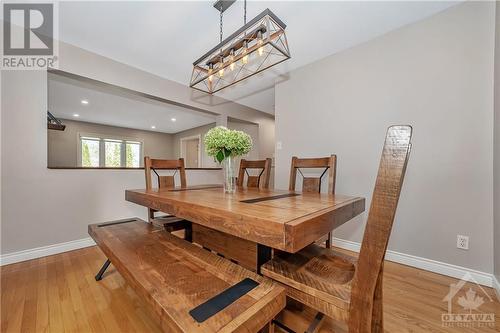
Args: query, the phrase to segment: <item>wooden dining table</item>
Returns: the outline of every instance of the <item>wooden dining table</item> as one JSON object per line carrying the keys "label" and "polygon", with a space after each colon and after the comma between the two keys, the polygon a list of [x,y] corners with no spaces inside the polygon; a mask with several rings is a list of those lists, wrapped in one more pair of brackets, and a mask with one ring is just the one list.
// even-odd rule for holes
{"label": "wooden dining table", "polygon": [[[271,258],[273,249],[293,253],[297,252],[363,212],[365,208],[365,199],[361,197],[332,194],[304,193],[293,191],[246,188],[240,188],[234,193],[225,193],[221,185],[203,185],[175,188],[126,190],[125,200],[191,221],[193,225],[193,242],[211,242],[213,246],[208,248],[224,254],[235,258],[245,266],[259,272],[260,266]],[[230,251],[224,252],[225,247],[241,253],[233,255]]]}

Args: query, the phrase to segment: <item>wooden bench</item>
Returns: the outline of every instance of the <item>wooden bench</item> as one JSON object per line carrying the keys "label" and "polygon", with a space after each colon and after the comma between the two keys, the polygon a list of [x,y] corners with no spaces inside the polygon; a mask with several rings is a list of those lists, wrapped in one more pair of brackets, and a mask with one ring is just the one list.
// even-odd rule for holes
{"label": "wooden bench", "polygon": [[152,312],[158,319],[163,331],[170,332],[257,332],[266,326],[285,306],[285,290],[274,282],[195,245],[172,235],[137,218],[88,226],[89,233],[117,270],[137,293],[141,297],[152,306]]}

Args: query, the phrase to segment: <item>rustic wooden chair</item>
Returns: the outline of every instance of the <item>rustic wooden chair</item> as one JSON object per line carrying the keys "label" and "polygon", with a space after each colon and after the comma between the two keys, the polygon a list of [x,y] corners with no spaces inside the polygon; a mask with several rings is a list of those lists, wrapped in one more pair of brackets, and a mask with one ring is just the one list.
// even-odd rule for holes
{"label": "rustic wooden chair", "polygon": [[[247,160],[243,159],[240,161],[239,174],[237,180],[237,186],[242,187],[244,183],[245,173],[247,176],[247,180],[246,187],[255,188],[268,189],[270,180],[271,167],[272,159],[268,158],[264,160]],[[260,173],[256,176],[250,175],[248,172],[249,169],[261,169]]]}
{"label": "rustic wooden chair", "polygon": [[[289,186],[289,190],[294,191],[296,190],[296,186],[297,172],[302,176],[302,192],[312,192],[321,193],[321,185],[323,176],[328,172],[328,193],[335,194],[336,172],[336,163],[337,159],[335,154],[329,157],[317,158],[304,158],[292,157]],[[307,168],[311,169],[318,168],[324,168],[324,170],[320,177],[307,177],[302,173],[301,169],[307,169]],[[325,244],[327,248],[331,248],[332,240],[332,231],[327,236]]]}
{"label": "rustic wooden chair", "polygon": [[[330,317],[347,322],[349,333],[383,332],[383,310],[382,303],[383,263],[403,182],[411,146],[412,127],[408,126],[391,126],[387,132],[368,218],[358,259],[313,244],[295,254],[286,255],[281,253],[263,266],[261,271],[264,275],[280,282],[286,287],[288,296],[319,311]],[[316,317],[316,323],[320,322],[321,315]]]}
{"label": "rustic wooden chair", "polygon": [[[186,187],[187,185],[185,167],[183,158],[176,160],[170,160],[152,159],[147,155],[144,159],[144,164],[146,184],[146,190],[153,189],[152,172],[157,176],[158,189],[159,188],[175,187],[175,174],[179,172],[181,187]],[[172,232],[184,230],[184,238],[189,241],[191,241],[191,224],[190,222],[172,215],[163,213],[165,215],[158,216],[154,215],[159,211],[148,207],[148,216],[149,222],[155,226],[163,227],[168,232]],[[159,175],[157,171],[158,169],[165,170],[173,170],[175,171],[174,175]]]}

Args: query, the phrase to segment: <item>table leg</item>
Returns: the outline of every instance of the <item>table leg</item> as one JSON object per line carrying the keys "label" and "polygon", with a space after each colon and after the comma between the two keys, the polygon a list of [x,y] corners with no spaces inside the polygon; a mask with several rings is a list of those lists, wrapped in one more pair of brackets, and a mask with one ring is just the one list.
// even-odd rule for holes
{"label": "table leg", "polygon": [[257,245],[257,272],[260,276],[261,275],[261,271],[260,270],[262,265],[266,263],[267,261],[271,260],[272,254],[272,248],[269,247],[264,245],[258,244]]}

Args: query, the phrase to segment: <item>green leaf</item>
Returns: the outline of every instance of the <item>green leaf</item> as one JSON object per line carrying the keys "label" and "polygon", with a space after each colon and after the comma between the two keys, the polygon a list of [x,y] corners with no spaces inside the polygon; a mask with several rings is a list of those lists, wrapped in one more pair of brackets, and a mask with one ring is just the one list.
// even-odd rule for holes
{"label": "green leaf", "polygon": [[224,160],[225,156],[223,150],[219,150],[216,155],[216,158],[219,163],[220,163]]}
{"label": "green leaf", "polygon": [[226,149],[223,149],[224,151],[225,158],[229,157],[231,155],[231,151]]}

